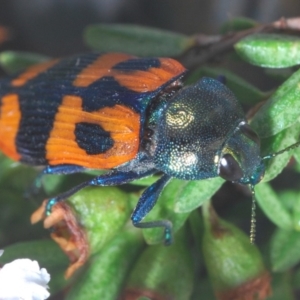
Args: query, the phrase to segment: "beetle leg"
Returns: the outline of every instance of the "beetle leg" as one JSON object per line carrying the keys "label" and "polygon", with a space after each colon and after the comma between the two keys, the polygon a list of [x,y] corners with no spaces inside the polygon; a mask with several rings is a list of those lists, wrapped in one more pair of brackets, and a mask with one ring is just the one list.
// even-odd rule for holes
{"label": "beetle leg", "polygon": [[83,188],[89,186],[115,186],[125,184],[138,179],[154,174],[157,170],[153,169],[138,173],[133,171],[126,172],[114,171],[98,176],[88,181],[82,183],[63,193],[53,198],[49,199],[46,208],[46,215],[50,215],[52,207],[57,203],[68,198]]}
{"label": "beetle leg", "polygon": [[150,211],[156,203],[159,196],[163,189],[167,184],[170,181],[171,177],[167,175],[163,175],[160,179],[146,189],[139,200],[135,209],[131,217],[134,226],[140,228],[144,228],[163,227],[164,231],[165,245],[170,245],[172,242],[172,223],[168,220],[161,220],[150,222],[140,222]]}
{"label": "beetle leg", "polygon": [[74,165],[69,165],[65,164],[67,165],[48,166],[46,167],[38,174],[33,183],[28,189],[25,193],[25,198],[29,198],[32,196],[37,195],[42,188],[42,180],[44,176],[49,174],[56,175],[63,175],[76,173],[81,172],[86,169],[85,168],[80,166]]}

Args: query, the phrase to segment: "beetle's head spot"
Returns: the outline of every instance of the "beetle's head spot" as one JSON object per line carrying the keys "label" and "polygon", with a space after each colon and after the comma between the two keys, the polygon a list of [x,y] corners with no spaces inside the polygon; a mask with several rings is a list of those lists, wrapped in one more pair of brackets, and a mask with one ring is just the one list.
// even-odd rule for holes
{"label": "beetle's head spot", "polygon": [[167,125],[172,127],[174,129],[178,129],[182,130],[186,128],[193,122],[195,118],[194,114],[191,110],[190,107],[186,106],[188,107],[178,107],[178,110],[174,112],[171,112],[167,111],[166,116],[166,121]]}

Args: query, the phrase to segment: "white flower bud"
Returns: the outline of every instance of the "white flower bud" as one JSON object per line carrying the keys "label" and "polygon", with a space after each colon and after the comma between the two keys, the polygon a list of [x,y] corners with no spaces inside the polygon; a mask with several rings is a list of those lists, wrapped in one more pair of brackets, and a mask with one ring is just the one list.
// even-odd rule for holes
{"label": "white flower bud", "polygon": [[[48,298],[50,294],[47,290],[48,286],[47,285],[50,280],[50,276],[45,268],[40,269],[39,265],[37,261],[33,261],[29,259],[18,259],[10,263],[4,265],[0,270],[0,300],[43,300]],[[2,254],[4,250],[0,250],[0,257]]]}

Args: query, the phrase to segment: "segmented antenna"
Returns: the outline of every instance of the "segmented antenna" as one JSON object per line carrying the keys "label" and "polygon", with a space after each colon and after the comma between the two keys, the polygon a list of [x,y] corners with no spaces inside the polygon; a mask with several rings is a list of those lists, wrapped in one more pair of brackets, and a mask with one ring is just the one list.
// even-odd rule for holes
{"label": "segmented antenna", "polygon": [[264,160],[268,159],[273,158],[278,155],[290,150],[294,149],[300,146],[300,140],[299,142],[295,142],[297,143],[291,145],[286,148],[274,153],[269,154],[263,157],[262,160]]}
{"label": "segmented antenna", "polygon": [[[254,245],[256,233],[256,212],[255,214],[256,206],[255,193],[253,184],[250,184],[250,188],[252,196],[251,218],[250,231],[250,243]],[[287,151],[289,151],[296,148],[300,146],[300,142],[298,142],[285,148],[277,152],[273,153],[271,153],[263,157],[262,160],[264,160],[272,158]]]}
{"label": "segmented antenna", "polygon": [[251,184],[250,186],[252,197],[251,217],[250,234],[250,243],[253,244],[254,244],[256,236],[256,203],[255,194],[254,185]]}
{"label": "segmented antenna", "polygon": [[[255,196],[254,185],[250,184],[250,186],[252,197],[251,217],[250,234],[250,240],[251,244],[254,244],[256,235],[256,201]],[[267,155],[262,158],[262,161],[265,160],[269,159],[288,151],[296,148],[300,146],[300,141],[299,141],[277,152],[273,153]]]}

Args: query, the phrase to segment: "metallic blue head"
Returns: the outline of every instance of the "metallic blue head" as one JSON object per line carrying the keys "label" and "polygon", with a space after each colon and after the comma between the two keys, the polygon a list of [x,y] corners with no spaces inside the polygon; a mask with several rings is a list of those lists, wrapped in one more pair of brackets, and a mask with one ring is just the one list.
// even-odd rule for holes
{"label": "metallic blue head", "polygon": [[260,155],[259,139],[252,129],[246,123],[243,111],[232,92],[220,82],[210,78],[203,78],[194,85],[186,87],[177,92],[167,103],[158,118],[154,138],[155,144],[154,155],[154,161],[156,168],[173,177],[186,180],[193,180],[209,178],[220,176],[228,180],[245,184],[255,184],[259,182],[264,172],[264,168]]}
{"label": "metallic blue head", "polygon": [[260,140],[258,136],[245,121],[242,121],[235,129],[233,133],[228,138],[221,150],[218,156],[220,157],[218,167],[218,175],[227,180],[244,184],[256,185],[262,178],[264,174],[265,168],[260,155]]}

